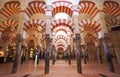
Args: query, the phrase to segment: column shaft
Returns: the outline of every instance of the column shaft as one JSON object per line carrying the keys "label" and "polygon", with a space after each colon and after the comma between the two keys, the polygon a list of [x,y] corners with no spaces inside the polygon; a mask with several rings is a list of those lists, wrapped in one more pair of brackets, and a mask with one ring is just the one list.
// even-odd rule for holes
{"label": "column shaft", "polygon": [[76,40],[75,38],[76,46],[76,53],[77,65],[77,69],[78,73],[82,74],[82,69],[81,60],[80,47],[80,35],[78,34],[76,34]]}
{"label": "column shaft", "polygon": [[53,44],[52,55],[52,63],[54,66],[55,62],[55,46]]}
{"label": "column shaft", "polygon": [[15,58],[12,70],[12,73],[16,73],[17,71],[19,60],[21,50],[22,42],[21,34],[18,34],[17,37],[17,45],[15,46],[17,46]]}
{"label": "column shaft", "polygon": [[48,34],[47,33],[45,38],[46,40],[46,46],[45,59],[45,74],[48,74],[49,72],[49,58],[50,46],[50,35]]}
{"label": "column shaft", "polygon": [[68,45],[68,50],[67,48],[68,52],[67,50],[68,54],[68,64],[71,65],[71,45]]}
{"label": "column shaft", "polygon": [[114,72],[114,69],[111,57],[109,52],[108,41],[108,37],[105,37],[103,40],[103,44],[106,57],[108,63],[108,67],[110,72]]}

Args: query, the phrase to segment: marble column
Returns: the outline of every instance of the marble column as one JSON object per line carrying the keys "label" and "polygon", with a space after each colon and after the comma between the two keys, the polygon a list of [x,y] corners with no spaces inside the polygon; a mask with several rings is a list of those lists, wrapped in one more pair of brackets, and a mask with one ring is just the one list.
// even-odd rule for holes
{"label": "marble column", "polygon": [[119,35],[120,31],[114,31],[112,32],[111,33],[114,45],[114,50],[118,64],[120,64],[120,51],[119,53],[120,49],[120,39],[119,41],[120,37],[120,33]]}
{"label": "marble column", "polygon": [[118,65],[118,60],[116,54],[114,45],[113,44],[112,49],[114,56],[116,62]]}
{"label": "marble column", "polygon": [[37,60],[37,66],[39,64],[40,54],[41,48],[39,44],[37,46],[38,55]]}
{"label": "marble column", "polygon": [[105,34],[105,35],[103,39],[103,44],[106,57],[108,65],[109,71],[111,72],[115,72],[114,69],[111,57],[109,52],[109,48],[108,43],[109,38],[108,34]]}
{"label": "marble column", "polygon": [[48,74],[49,72],[49,59],[50,47],[50,35],[48,34],[47,33],[45,37],[46,41],[46,45],[45,58],[45,74]]}
{"label": "marble column", "polygon": [[87,51],[85,49],[85,45],[80,45],[82,46],[82,50],[84,62],[84,64],[87,64]]}
{"label": "marble column", "polygon": [[49,72],[49,59],[50,47],[50,43],[51,31],[50,26],[51,28],[51,22],[52,18],[51,20],[52,16],[52,12],[51,14],[52,9],[52,5],[46,5],[46,31],[45,29],[46,33],[45,38],[46,42],[46,46],[45,57],[45,74],[48,74]]}
{"label": "marble column", "polygon": [[22,47],[21,58],[21,63],[22,65],[25,60],[26,52],[25,51],[26,47],[23,43]]}
{"label": "marble column", "polygon": [[71,65],[71,45],[68,45],[67,51],[68,53],[68,64]]}
{"label": "marble column", "polygon": [[53,44],[52,55],[52,62],[53,66],[55,63],[55,50],[56,52],[55,47]]}
{"label": "marble column", "polygon": [[100,54],[100,46],[96,46],[96,53],[97,51],[98,61],[101,63],[99,64],[103,64],[101,52]]}
{"label": "marble column", "polygon": [[80,34],[76,34],[76,38],[74,39],[76,44],[76,55],[77,67],[77,72],[81,74],[82,74],[82,67],[81,60],[81,56],[80,52],[81,54],[80,49]]}
{"label": "marble column", "polygon": [[23,37],[22,39],[21,34],[17,34],[17,39],[16,37],[17,43],[16,47],[17,46],[16,50],[15,59],[13,64],[12,73],[16,73],[18,68],[19,60],[21,49]]}

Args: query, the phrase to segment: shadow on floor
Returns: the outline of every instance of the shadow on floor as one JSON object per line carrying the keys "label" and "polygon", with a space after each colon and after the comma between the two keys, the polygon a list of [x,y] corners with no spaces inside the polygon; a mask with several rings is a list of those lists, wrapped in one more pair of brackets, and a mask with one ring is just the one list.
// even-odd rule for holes
{"label": "shadow on floor", "polygon": [[26,74],[21,77],[27,77],[31,74]]}
{"label": "shadow on floor", "polygon": [[103,74],[98,74],[103,77],[107,77],[107,76]]}

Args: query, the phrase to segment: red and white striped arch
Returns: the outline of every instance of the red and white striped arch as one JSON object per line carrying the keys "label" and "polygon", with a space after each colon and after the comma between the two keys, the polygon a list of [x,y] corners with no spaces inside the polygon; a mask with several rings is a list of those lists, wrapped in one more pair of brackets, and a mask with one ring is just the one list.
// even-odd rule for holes
{"label": "red and white striped arch", "polygon": [[52,13],[53,18],[56,14],[61,12],[66,13],[70,16],[72,16],[73,11],[72,11],[71,7],[72,9],[72,3],[67,1],[55,1],[57,2],[53,2],[52,4],[53,8]]}
{"label": "red and white striped arch", "polygon": [[72,7],[72,3],[68,1],[56,1],[52,3],[53,8],[59,7],[60,6],[64,6],[70,8]]}
{"label": "red and white striped arch", "polygon": [[117,25],[118,21],[117,23],[117,19],[113,18],[111,19],[107,19],[106,22],[106,26],[113,26]]}
{"label": "red and white striped arch", "polygon": [[[16,34],[18,23],[18,21],[16,20],[9,20],[11,19],[4,21],[0,23],[0,32],[3,32],[7,30],[6,29],[10,28],[9,29],[9,30],[6,31],[10,32],[15,33]],[[11,31],[11,29],[12,29],[12,30]]]}
{"label": "red and white striped arch", "polygon": [[34,31],[38,32],[38,26],[39,25],[35,24],[30,26],[25,26],[25,28],[23,28],[26,32],[27,33],[29,34]]}
{"label": "red and white striped arch", "polygon": [[104,12],[112,15],[116,17],[120,16],[120,8],[118,3],[114,1],[105,1],[104,4],[103,12],[104,10]]}
{"label": "red and white striped arch", "polygon": [[80,28],[81,32],[83,32],[87,31],[93,34],[95,33],[99,33],[97,32],[101,31],[100,24],[96,22],[98,21],[95,21],[87,19],[88,20],[81,20],[79,23]]}
{"label": "red and white striped arch", "polygon": [[[29,33],[29,31],[31,32],[31,30],[36,30],[41,33],[45,32],[45,26],[46,26],[46,22],[38,19],[33,19],[33,20],[28,21],[26,23],[24,23],[25,27],[24,30]],[[40,28],[38,29],[38,27]],[[40,26],[40,27],[39,26]],[[40,29],[40,30],[39,30]]]}
{"label": "red and white striped arch", "polygon": [[58,26],[54,28],[52,32],[54,34],[55,34],[59,31],[64,31],[67,35],[67,32],[72,32],[70,28],[65,26]]}
{"label": "red and white striped arch", "polygon": [[60,42],[57,46],[57,47],[61,46],[65,47],[65,45],[61,43]]}
{"label": "red and white striped arch", "polygon": [[85,41],[88,42],[96,42],[97,41],[97,37],[95,37],[95,36],[91,34],[87,34],[84,38]]}
{"label": "red and white striped arch", "polygon": [[13,15],[19,13],[21,11],[20,6],[20,2],[18,1],[10,1],[5,3],[3,8],[0,10],[0,14],[6,17],[7,18],[8,18]]}
{"label": "red and white striped arch", "polygon": [[62,50],[65,51],[65,47],[62,45],[60,45],[56,47],[56,51],[57,50],[60,48],[64,49]]}
{"label": "red and white striped arch", "polygon": [[79,9],[80,9],[79,13],[85,13],[90,15],[91,17],[95,17],[95,16],[99,11],[99,9],[97,8],[95,3],[90,1],[80,1],[79,5]]}
{"label": "red and white striped arch", "polygon": [[37,41],[38,39],[39,38],[32,36],[30,36],[26,38],[25,41],[27,43],[29,43],[30,39],[31,40]]}
{"label": "red and white striped arch", "polygon": [[60,45],[58,44],[63,44],[66,48],[67,44],[66,41],[64,39],[60,39],[55,42],[55,46]]}
{"label": "red and white striped arch", "polygon": [[62,47],[60,46],[65,47],[65,45],[63,44],[58,44],[57,47]]}
{"label": "red and white striped arch", "polygon": [[[63,39],[62,39],[61,38],[59,42],[59,39],[56,44],[55,45],[55,46],[58,51],[58,48],[62,47],[64,50],[66,49],[67,45]],[[61,40],[62,40],[63,40],[62,43]]]}
{"label": "red and white striped arch", "polygon": [[52,32],[54,28],[60,26],[65,26],[69,27],[73,32],[74,27],[74,23],[72,21],[64,19],[57,19],[59,20],[54,20],[51,24],[52,28]]}
{"label": "red and white striped arch", "polygon": [[62,39],[66,41],[67,44],[67,37],[66,37],[63,35],[57,35],[59,36],[55,37],[55,42],[59,40],[60,39]]}
{"label": "red and white striped arch", "polygon": [[46,14],[45,13],[45,11],[46,7],[45,2],[39,1],[33,1],[29,3],[28,6],[25,11],[26,11],[27,15],[30,17],[35,14],[38,13]]}

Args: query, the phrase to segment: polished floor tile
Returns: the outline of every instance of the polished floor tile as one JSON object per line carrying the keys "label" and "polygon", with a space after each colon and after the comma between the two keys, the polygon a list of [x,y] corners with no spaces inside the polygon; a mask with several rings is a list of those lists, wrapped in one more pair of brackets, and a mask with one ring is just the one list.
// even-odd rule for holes
{"label": "polished floor tile", "polygon": [[23,65],[19,64],[19,65],[17,73],[13,74],[11,73],[12,69],[12,67],[13,63],[10,63],[0,64],[0,77],[26,77],[24,76],[29,77],[105,77],[102,75],[105,75],[107,77],[120,77],[120,65],[114,63],[115,73],[113,73],[109,72],[108,68],[106,63],[100,64],[99,63],[94,61],[95,62],[88,62],[88,64],[84,64],[82,61],[82,69],[83,74],[81,74],[77,73],[76,61],[74,60],[73,59],[71,65],[69,65],[66,61],[62,60],[60,60],[56,61],[55,65],[52,65],[52,61],[50,61],[50,70],[49,74],[44,74],[44,69],[45,67],[44,60],[43,60],[39,62],[39,65],[35,65],[34,62],[35,61],[28,61],[22,64]]}

